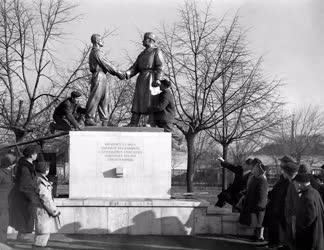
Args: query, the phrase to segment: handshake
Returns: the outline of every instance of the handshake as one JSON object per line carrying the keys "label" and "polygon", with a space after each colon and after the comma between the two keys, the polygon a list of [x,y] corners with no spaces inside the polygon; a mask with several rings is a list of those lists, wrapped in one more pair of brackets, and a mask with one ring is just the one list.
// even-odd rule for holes
{"label": "handshake", "polygon": [[127,79],[127,75],[126,72],[123,72],[118,70],[118,72],[117,70],[115,75],[121,80]]}

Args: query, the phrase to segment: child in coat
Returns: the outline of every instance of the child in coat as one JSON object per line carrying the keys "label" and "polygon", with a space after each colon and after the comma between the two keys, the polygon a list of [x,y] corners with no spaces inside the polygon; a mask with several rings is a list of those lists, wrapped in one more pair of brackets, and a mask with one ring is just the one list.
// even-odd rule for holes
{"label": "child in coat", "polygon": [[57,232],[60,227],[59,217],[60,213],[54,202],[52,194],[52,184],[48,180],[46,176],[49,170],[45,163],[36,165],[37,179],[37,193],[40,199],[40,203],[35,207],[36,213],[35,229],[35,233],[34,248],[41,247],[45,247],[49,239],[51,233]]}

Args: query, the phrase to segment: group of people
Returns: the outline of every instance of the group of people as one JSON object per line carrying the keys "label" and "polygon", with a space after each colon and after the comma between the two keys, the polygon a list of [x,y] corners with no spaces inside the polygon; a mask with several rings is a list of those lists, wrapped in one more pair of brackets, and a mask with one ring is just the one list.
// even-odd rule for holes
{"label": "group of people", "polygon": [[268,248],[273,249],[302,250],[320,250],[324,249],[324,209],[323,201],[324,197],[324,185],[316,181],[309,168],[305,165],[296,163],[292,157],[285,156],[280,159],[280,167],[281,175],[270,191],[267,179],[266,174],[268,168],[257,158],[246,160],[243,166],[235,166],[219,158],[222,167],[226,168],[233,172],[235,176],[233,183],[225,190],[218,195],[218,199],[216,206],[223,207],[227,202],[240,212],[239,223],[255,228],[254,233],[255,240],[260,241],[264,241],[264,228],[267,232]]}
{"label": "group of people", "polygon": [[52,134],[57,130],[61,130],[68,131],[73,129],[78,130],[82,127],[80,118],[84,115],[85,119],[84,125],[89,126],[97,126],[95,119],[97,112],[103,126],[110,126],[109,119],[109,84],[106,75],[108,73],[113,76],[117,76],[120,80],[129,79],[138,74],[132,105],[132,113],[131,120],[128,126],[133,127],[138,127],[141,116],[144,116],[144,125],[163,128],[165,132],[172,132],[172,125],[175,113],[175,106],[172,94],[170,89],[171,83],[162,77],[163,67],[163,56],[161,50],[155,46],[156,37],[151,31],[144,34],[143,42],[144,50],[140,53],[135,62],[128,70],[123,72],[118,70],[106,59],[101,50],[103,46],[103,41],[100,35],[94,33],[91,37],[91,42],[93,46],[89,56],[89,66],[92,76],[90,82],[91,85],[89,97],[85,108],[81,108],[75,100],[82,95],[78,91],[73,91],[70,97],[62,102],[55,110],[53,116],[54,122],[50,124],[50,130]]}
{"label": "group of people", "polygon": [[46,177],[48,173],[49,169],[48,165],[40,158],[40,148],[36,145],[29,145],[23,149],[23,156],[17,162],[15,157],[11,152],[1,158],[0,175],[0,242],[6,243],[7,239],[7,230],[9,225],[18,232],[17,240],[22,241],[26,239],[27,234],[31,233],[35,230],[35,235],[33,247],[35,249],[46,246],[49,239],[50,233],[57,232],[60,227],[60,223],[59,218],[60,212],[55,205],[52,194],[52,184]]}

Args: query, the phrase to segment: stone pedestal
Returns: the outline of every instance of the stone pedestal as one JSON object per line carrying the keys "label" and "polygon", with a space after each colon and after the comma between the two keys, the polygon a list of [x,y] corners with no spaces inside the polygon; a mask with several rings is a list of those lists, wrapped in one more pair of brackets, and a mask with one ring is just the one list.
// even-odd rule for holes
{"label": "stone pedestal", "polygon": [[158,129],[118,128],[101,128],[99,132],[98,129],[92,128],[91,131],[70,131],[70,170],[69,197],[73,199],[102,198],[120,198],[124,199],[135,198],[147,198],[166,199],[170,198],[171,180],[171,133],[165,133]]}

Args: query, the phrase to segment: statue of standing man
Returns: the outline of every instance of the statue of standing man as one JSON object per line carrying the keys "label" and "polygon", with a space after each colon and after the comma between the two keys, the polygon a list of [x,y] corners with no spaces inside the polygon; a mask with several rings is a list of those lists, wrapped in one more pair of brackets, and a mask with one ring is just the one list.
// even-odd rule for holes
{"label": "statue of standing man", "polygon": [[150,118],[149,124],[153,121],[152,117],[150,114],[149,109],[154,101],[154,98],[158,98],[158,96],[152,96],[151,90],[155,87],[159,87],[162,76],[163,64],[163,56],[161,50],[155,46],[156,37],[153,33],[149,32],[144,34],[143,42],[143,46],[146,48],[140,53],[135,62],[125,73],[127,79],[132,77],[139,73],[136,83],[135,91],[133,99],[132,108],[132,115],[130,123],[128,126],[136,127],[138,126],[141,115],[145,115],[146,119],[145,124],[147,121],[147,115],[150,115],[149,120]]}
{"label": "statue of standing man", "polygon": [[116,70],[114,66],[109,63],[104,56],[100,48],[103,47],[103,42],[101,36],[98,34],[93,34],[91,37],[91,41],[93,45],[92,49],[89,56],[89,63],[90,71],[92,74],[91,82],[90,95],[86,105],[86,115],[85,126],[93,126],[97,125],[95,121],[95,116],[98,109],[99,117],[103,126],[108,126],[108,117],[109,95],[109,88],[106,73],[116,76],[120,79],[124,79],[125,78],[120,72]]}

